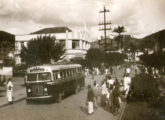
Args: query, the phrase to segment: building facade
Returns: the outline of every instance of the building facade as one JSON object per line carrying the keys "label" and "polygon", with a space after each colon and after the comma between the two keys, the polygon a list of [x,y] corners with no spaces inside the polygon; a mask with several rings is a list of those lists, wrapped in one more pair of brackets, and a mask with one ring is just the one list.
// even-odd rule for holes
{"label": "building facade", "polygon": [[55,27],[51,28],[48,28],[40,30],[30,34],[24,35],[18,35],[16,36],[15,49],[15,60],[16,64],[21,64],[21,57],[20,59],[19,55],[23,46],[27,47],[28,42],[34,38],[37,38],[39,36],[43,36],[47,35],[54,36],[56,39],[56,41],[62,43],[60,44],[64,44],[66,51],[63,57],[65,58],[63,59],[69,60],[78,57],[84,58],[86,54],[88,49],[90,48],[90,45],[88,31],[84,29],[77,31],[73,31],[66,27]]}

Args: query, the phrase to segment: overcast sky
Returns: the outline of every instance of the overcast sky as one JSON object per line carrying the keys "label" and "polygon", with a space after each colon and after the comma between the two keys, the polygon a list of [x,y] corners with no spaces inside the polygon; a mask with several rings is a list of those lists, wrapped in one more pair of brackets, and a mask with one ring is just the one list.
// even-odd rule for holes
{"label": "overcast sky", "polygon": [[[103,21],[103,14],[100,14],[99,11],[102,10],[104,5],[110,10],[110,13],[107,13],[107,20],[110,20],[112,23],[111,28],[116,26],[121,25],[125,26],[127,32],[125,33],[132,35],[136,37],[141,38],[149,34],[156,32],[160,30],[165,29],[165,0],[0,0],[0,30],[6,31],[15,34],[27,34],[38,30],[46,27],[65,26],[69,27],[72,29],[77,29],[81,28],[85,26],[87,27],[93,40],[97,39],[101,36],[103,32],[98,31],[99,28],[98,23]],[[107,35],[108,36],[112,33],[108,32]]]}

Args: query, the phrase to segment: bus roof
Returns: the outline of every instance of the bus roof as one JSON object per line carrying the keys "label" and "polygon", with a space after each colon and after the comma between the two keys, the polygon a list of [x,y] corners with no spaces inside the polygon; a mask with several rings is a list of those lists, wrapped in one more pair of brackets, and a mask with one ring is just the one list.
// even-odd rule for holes
{"label": "bus roof", "polygon": [[31,69],[36,68],[48,68],[53,71],[56,70],[68,69],[80,67],[82,66],[79,64],[59,64],[61,65],[53,64],[45,64],[47,65],[34,66],[27,69],[28,74],[29,73]]}

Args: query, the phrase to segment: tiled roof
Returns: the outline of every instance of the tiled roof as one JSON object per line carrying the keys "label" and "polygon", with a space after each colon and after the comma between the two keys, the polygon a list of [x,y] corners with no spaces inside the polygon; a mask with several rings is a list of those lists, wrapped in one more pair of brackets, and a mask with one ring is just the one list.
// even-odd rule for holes
{"label": "tiled roof", "polygon": [[51,27],[53,28],[48,28],[42,29],[38,31],[31,33],[32,34],[42,34],[55,33],[65,33],[67,29],[69,33],[70,32],[71,32],[73,31],[66,27]]}

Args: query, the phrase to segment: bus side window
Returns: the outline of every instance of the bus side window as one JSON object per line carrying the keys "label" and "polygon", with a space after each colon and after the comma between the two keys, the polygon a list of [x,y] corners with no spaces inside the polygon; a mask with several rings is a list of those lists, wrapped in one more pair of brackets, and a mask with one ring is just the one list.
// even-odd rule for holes
{"label": "bus side window", "polygon": [[72,76],[72,69],[70,69],[70,76]]}
{"label": "bus side window", "polygon": [[71,77],[71,69],[68,70],[69,74],[69,77]]}
{"label": "bus side window", "polygon": [[66,78],[66,74],[65,70],[62,71],[63,75],[63,78]]}
{"label": "bus side window", "polygon": [[63,71],[65,72],[65,78],[69,76],[68,75],[67,70]]}
{"label": "bus side window", "polygon": [[70,76],[69,71],[67,68],[66,72],[67,70],[67,77],[69,77]]}
{"label": "bus side window", "polygon": [[61,70],[63,71],[60,71],[61,77],[62,79],[66,78],[65,70]]}
{"label": "bus side window", "polygon": [[57,72],[57,79],[61,79],[61,75],[60,72]]}
{"label": "bus side window", "polygon": [[59,72],[55,71],[53,72],[54,80],[60,79]]}
{"label": "bus side window", "polygon": [[75,68],[73,68],[73,75],[74,75],[76,71],[75,72]]}
{"label": "bus side window", "polygon": [[67,70],[64,70],[65,78],[67,77]]}
{"label": "bus side window", "polygon": [[60,71],[60,75],[62,79],[64,78],[63,73],[63,71]]}
{"label": "bus side window", "polygon": [[55,81],[57,79],[56,74],[57,73],[53,71],[53,77]]}

